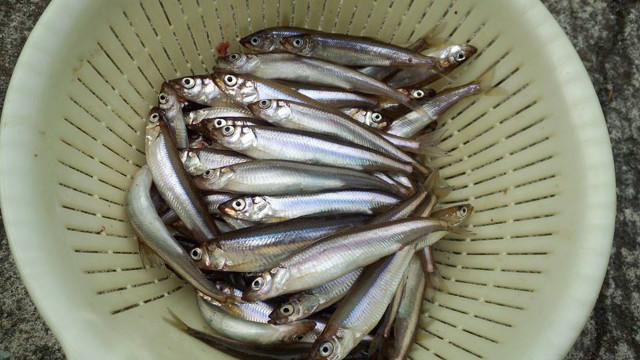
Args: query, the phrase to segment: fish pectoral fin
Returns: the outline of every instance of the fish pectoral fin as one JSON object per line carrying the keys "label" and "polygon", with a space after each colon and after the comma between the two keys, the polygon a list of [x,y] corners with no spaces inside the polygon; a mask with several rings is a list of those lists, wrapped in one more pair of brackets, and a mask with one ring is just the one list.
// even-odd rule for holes
{"label": "fish pectoral fin", "polygon": [[138,239],[139,255],[141,259],[142,263],[145,267],[159,267],[165,265],[164,260],[147,245]]}

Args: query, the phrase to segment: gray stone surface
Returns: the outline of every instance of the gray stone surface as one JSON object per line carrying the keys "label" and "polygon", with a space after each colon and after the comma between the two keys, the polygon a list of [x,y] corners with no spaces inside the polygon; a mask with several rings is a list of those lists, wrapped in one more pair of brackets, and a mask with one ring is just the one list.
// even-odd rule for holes
{"label": "gray stone surface", "polygon": [[[640,145],[640,3],[636,1],[572,0],[543,0],[566,32],[578,51],[591,77],[603,108],[612,141],[616,170],[618,205],[615,237],[608,272],[596,306],[586,326],[566,359],[640,359],[640,245],[639,241],[640,217],[640,199],[637,191],[640,183],[640,165],[638,161],[637,150]],[[61,348],[38,314],[21,281],[8,247],[4,227],[0,230],[0,359],[58,359],[64,357]],[[12,71],[21,49],[35,23],[49,1],[45,0],[0,0],[0,50],[0,100],[3,100]]]}

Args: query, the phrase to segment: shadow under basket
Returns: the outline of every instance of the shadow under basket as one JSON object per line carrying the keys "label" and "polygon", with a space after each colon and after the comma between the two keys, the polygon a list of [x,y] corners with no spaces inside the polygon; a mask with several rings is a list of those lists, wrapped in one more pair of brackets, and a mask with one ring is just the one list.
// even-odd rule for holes
{"label": "shadow under basket", "polygon": [[288,25],[374,37],[401,45],[415,40],[439,24],[446,43],[472,43],[480,52],[434,87],[438,90],[471,82],[490,69],[496,69],[493,85],[504,90],[497,96],[478,96],[458,102],[440,121],[450,131],[440,146],[452,155],[432,163],[454,189],[444,204],[470,203],[477,209],[470,222],[473,238],[447,237],[436,244],[435,257],[449,292],[436,291],[433,300],[424,300],[416,341],[409,355],[413,359],[561,359],[578,336],[598,295],[608,261],[615,217],[615,184],[611,148],[601,109],[584,67],[562,30],[540,2],[533,0],[454,1],[446,0],[294,0],[141,0],[53,0],[26,44],[11,81],[2,119],[0,177],[3,216],[13,253],[23,278],[39,310],[71,359],[229,358],[167,325],[168,307],[195,328],[207,329],[197,310],[193,290],[165,268],[143,268],[124,206],[126,192],[137,169],[144,164],[144,115],[157,100],[157,91],[164,80],[210,71],[216,62],[216,45],[228,40],[231,52],[239,51],[238,38],[269,26]]}

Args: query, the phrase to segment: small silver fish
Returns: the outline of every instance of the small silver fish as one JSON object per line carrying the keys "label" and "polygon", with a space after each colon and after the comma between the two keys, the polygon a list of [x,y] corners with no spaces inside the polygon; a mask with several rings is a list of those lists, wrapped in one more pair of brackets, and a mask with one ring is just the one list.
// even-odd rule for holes
{"label": "small silver fish", "polygon": [[149,112],[145,136],[146,144],[146,156],[147,162],[157,188],[171,209],[173,209],[183,222],[186,227],[192,232],[197,242],[202,243],[215,237],[219,232],[208,212],[201,196],[192,185],[188,175],[183,166],[168,126],[160,109],[154,108]]}
{"label": "small silver fish", "polygon": [[209,131],[216,141],[228,148],[256,159],[288,160],[311,164],[317,164],[369,171],[385,171],[407,173],[412,173],[412,167],[408,164],[369,148],[355,144],[306,131],[260,126],[227,125]]}
{"label": "small silver fish", "polygon": [[172,129],[176,144],[179,149],[183,149],[188,147],[188,136],[185,122],[183,114],[183,106],[177,93],[168,83],[163,83],[161,92],[158,96],[159,102],[159,106],[163,111]]}
{"label": "small silver fish", "polygon": [[304,164],[289,161],[273,160],[256,160],[238,164],[216,169],[210,169],[192,180],[195,186],[202,190],[215,191],[220,191],[249,194],[261,193],[265,195],[282,195],[292,193],[309,193],[329,190],[357,188],[390,191],[389,186],[381,180],[368,174],[355,170],[325,166]]}
{"label": "small silver fish", "polygon": [[478,50],[474,46],[466,44],[457,44],[429,51],[426,55],[441,59],[443,63],[443,67],[441,71],[436,71],[429,69],[417,67],[400,69],[400,71],[387,80],[388,85],[394,88],[402,88],[412,86],[424,86],[440,78],[443,74],[447,74],[451,72],[475,54]]}
{"label": "small silver fish", "polygon": [[220,205],[220,211],[230,216],[244,220],[267,223],[284,221],[298,217],[311,216],[318,216],[328,214],[352,213],[368,214],[381,213],[400,201],[399,197],[384,192],[357,190],[341,190],[337,191],[308,194],[273,196],[248,196],[238,197]]}

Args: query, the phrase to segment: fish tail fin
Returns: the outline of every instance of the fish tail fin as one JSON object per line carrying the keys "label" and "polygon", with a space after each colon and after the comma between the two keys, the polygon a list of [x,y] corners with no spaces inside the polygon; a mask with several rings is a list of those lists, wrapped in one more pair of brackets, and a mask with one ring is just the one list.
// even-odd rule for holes
{"label": "fish tail fin", "polygon": [[438,187],[433,189],[433,194],[439,199],[445,198],[451,193],[452,189],[450,186],[446,186],[444,187]]}
{"label": "fish tail fin", "polygon": [[447,131],[443,129],[441,129],[415,138],[418,145],[415,149],[407,149],[406,151],[426,156],[431,158],[435,158],[446,157],[447,153],[435,145],[439,142],[442,137]]}
{"label": "fish tail fin", "polygon": [[163,318],[165,322],[166,322],[175,328],[183,332],[188,333],[190,328],[187,324],[174,313],[171,309],[167,309],[171,317],[171,319],[165,318]]}
{"label": "fish tail fin", "polygon": [[485,95],[490,96],[507,96],[508,92],[504,88],[496,87],[493,84],[495,80],[495,67],[492,67],[483,73],[475,82],[480,88],[480,92]]}
{"label": "fish tail fin", "polygon": [[476,234],[472,232],[463,227],[458,225],[459,226],[448,226],[448,229],[447,229],[450,233],[466,237],[470,237],[475,235]]}
{"label": "fish tail fin", "polygon": [[427,281],[429,285],[429,288],[435,289],[446,293],[448,292],[448,288],[444,279],[441,275],[436,269],[435,271],[426,275]]}
{"label": "fish tail fin", "polygon": [[438,181],[439,177],[439,170],[437,169],[431,169],[431,172],[426,179],[423,184],[423,189],[427,191],[431,191],[436,185]]}
{"label": "fish tail fin", "polygon": [[142,263],[145,267],[159,267],[165,265],[164,260],[147,245],[145,243],[138,239],[138,247],[139,255],[141,259]]}

